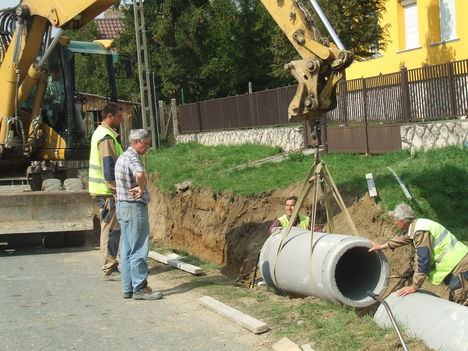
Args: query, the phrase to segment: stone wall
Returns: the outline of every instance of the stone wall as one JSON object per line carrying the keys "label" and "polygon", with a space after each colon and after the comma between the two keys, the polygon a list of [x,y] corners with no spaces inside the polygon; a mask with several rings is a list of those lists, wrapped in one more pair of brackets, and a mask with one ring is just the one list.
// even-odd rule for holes
{"label": "stone wall", "polygon": [[184,143],[193,141],[207,146],[228,145],[239,145],[248,143],[282,147],[282,151],[296,151],[304,148],[303,126],[293,126],[291,127],[265,128],[257,129],[240,130],[198,133],[182,134],[177,136],[177,143]]}
{"label": "stone wall", "polygon": [[415,123],[402,125],[400,129],[402,144],[402,149],[409,149],[412,151],[425,150],[435,148],[439,148],[453,145],[464,146],[468,143],[468,120],[449,120],[451,121],[419,123]]}
{"label": "stone wall", "polygon": [[[292,126],[290,127],[266,128],[212,132],[182,134],[177,136],[177,143],[182,143],[194,141],[207,146],[228,145],[239,145],[247,143],[258,144],[281,147],[283,151],[296,151],[304,149],[303,126]],[[400,127],[402,145],[402,149],[410,149],[411,151],[424,150],[443,147],[452,145],[465,146],[468,142],[468,120],[464,119],[458,119],[456,120],[405,124]]]}

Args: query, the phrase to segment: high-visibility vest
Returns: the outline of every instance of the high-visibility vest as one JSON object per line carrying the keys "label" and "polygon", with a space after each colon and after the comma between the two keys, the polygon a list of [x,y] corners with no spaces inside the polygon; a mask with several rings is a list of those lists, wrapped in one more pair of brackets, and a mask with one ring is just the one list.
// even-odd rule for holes
{"label": "high-visibility vest", "polygon": [[[304,229],[308,229],[310,218],[307,216],[299,214],[300,224],[299,222],[299,227]],[[282,227],[285,228],[288,226],[289,222],[289,221],[286,215],[284,215],[277,219],[279,220]]]}
{"label": "high-visibility vest", "polygon": [[102,169],[101,159],[98,147],[98,142],[108,135],[114,140],[115,150],[117,157],[123,153],[123,149],[112,132],[108,129],[100,125],[96,129],[92,136],[91,141],[91,145],[89,167],[89,192],[93,194],[106,195],[112,195],[112,193],[106,184]]}
{"label": "high-visibility vest", "polygon": [[441,283],[444,279],[453,269],[468,253],[468,247],[457,240],[455,236],[440,224],[428,219],[420,218],[422,219],[416,219],[410,226],[408,234],[412,237],[417,231],[428,231],[433,236],[432,241],[432,254],[430,258],[430,270],[427,275],[428,279],[434,284],[437,285]]}

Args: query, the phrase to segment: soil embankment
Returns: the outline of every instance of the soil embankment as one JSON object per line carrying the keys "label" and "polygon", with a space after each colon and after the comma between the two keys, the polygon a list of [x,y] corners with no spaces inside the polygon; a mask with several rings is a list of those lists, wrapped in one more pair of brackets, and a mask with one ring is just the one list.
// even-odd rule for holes
{"label": "soil embankment", "polygon": [[[222,272],[233,279],[245,280],[254,267],[257,253],[268,236],[268,229],[274,218],[282,215],[284,199],[292,195],[298,195],[301,184],[295,184],[286,189],[255,196],[240,196],[229,193],[214,192],[210,189],[189,190],[180,194],[162,192],[150,184],[149,188],[152,198],[149,209],[150,217],[150,228],[153,235],[152,239],[156,244],[185,250],[204,261],[208,261],[222,265]],[[381,243],[385,242],[398,232],[390,220],[375,201],[367,195],[360,197],[342,193],[343,198],[360,235]],[[388,250],[384,251],[391,265],[391,278],[387,294],[404,285],[406,281],[411,281],[412,271],[412,252],[410,247],[403,247],[394,251]],[[351,234],[350,230],[344,216],[335,205],[333,209],[335,226],[335,234]],[[447,290],[443,286],[436,287],[426,282],[423,288],[431,291],[443,297],[447,297]],[[319,212],[317,222],[326,232],[325,213]],[[310,202],[306,202],[303,207],[305,214],[310,208]]]}

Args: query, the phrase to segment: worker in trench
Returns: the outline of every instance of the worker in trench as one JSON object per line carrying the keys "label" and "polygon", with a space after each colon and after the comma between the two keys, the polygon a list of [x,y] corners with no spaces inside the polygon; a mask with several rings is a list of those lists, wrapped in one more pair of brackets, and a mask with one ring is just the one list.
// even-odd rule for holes
{"label": "worker in trench", "polygon": [[[290,196],[285,200],[284,207],[285,214],[280,217],[275,219],[269,229],[271,235],[272,234],[277,231],[287,227],[289,225],[289,221],[291,217],[297,202],[297,196]],[[294,226],[310,230],[311,226],[310,217],[305,215],[299,214],[295,221]],[[321,229],[316,224],[313,231],[317,232],[321,232]]]}
{"label": "worker in trench", "polygon": [[[288,226],[290,220],[298,199],[296,196],[290,196],[285,200],[284,205],[284,210],[285,214],[280,217],[275,219],[269,229],[271,235],[278,233],[284,228]],[[311,224],[310,217],[305,215],[299,214],[296,219],[293,225],[294,226],[309,230],[311,229]],[[261,285],[266,285],[262,278],[255,280],[256,275],[256,267],[255,269],[254,278],[251,285],[252,287],[254,284]],[[314,232],[321,232],[321,228],[316,225],[314,227]],[[260,251],[258,254],[258,259],[259,257]],[[257,264],[255,267],[259,264],[257,260]]]}
{"label": "worker in trench", "polygon": [[426,277],[434,284],[438,285],[443,282],[447,285],[450,290],[449,300],[468,307],[468,247],[461,242],[447,229],[440,224],[431,220],[423,218],[417,218],[409,205],[402,203],[395,207],[394,211],[388,213],[394,217],[394,223],[402,232],[385,244],[381,244],[371,241],[372,245],[369,252],[387,249],[392,249],[411,244],[416,249],[415,268],[412,284],[397,290],[397,296],[404,296],[414,293],[420,289]]}

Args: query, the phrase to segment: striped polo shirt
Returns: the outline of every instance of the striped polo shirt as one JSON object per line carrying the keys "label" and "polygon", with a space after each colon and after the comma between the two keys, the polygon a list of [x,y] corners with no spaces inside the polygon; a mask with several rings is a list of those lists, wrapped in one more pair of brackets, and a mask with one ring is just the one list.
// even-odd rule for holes
{"label": "striped polo shirt", "polygon": [[145,191],[142,196],[138,199],[133,198],[130,192],[130,189],[137,187],[136,178],[137,173],[145,173],[145,171],[137,151],[130,147],[117,159],[115,166],[115,175],[116,187],[117,201],[140,202],[149,203],[150,199],[148,191]]}

